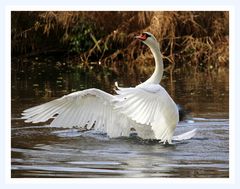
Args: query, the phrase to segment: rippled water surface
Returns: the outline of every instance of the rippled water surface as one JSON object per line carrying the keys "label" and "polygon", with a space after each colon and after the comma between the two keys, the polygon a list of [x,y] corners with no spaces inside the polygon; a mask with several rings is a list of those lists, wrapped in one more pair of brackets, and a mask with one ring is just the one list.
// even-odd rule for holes
{"label": "rippled water surface", "polygon": [[12,130],[12,177],[228,177],[228,121],[224,119],[213,120],[210,119],[202,121],[197,121],[193,123],[180,123],[177,130],[182,132],[194,128],[198,128],[198,132],[197,136],[190,140],[176,143],[172,145],[165,146],[155,142],[143,141],[134,137],[130,138],[109,139],[107,136],[92,132],[79,132],[76,130],[62,130],[46,127],[37,128],[33,127],[18,128]]}
{"label": "rippled water surface", "polygon": [[[182,79],[176,76],[174,78],[174,83],[170,84],[167,78],[163,81],[163,85],[169,92],[176,102],[191,110],[186,120],[179,123],[176,130],[176,135],[197,128],[197,135],[189,140],[177,142],[171,145],[166,145],[160,144],[155,141],[145,141],[135,137],[110,139],[105,134],[97,133],[93,131],[80,131],[76,129],[71,129],[51,128],[47,124],[26,124],[20,118],[21,111],[27,108],[53,99],[72,90],[64,90],[52,96],[40,96],[36,95],[36,88],[32,87],[34,85],[33,81],[25,81],[17,80],[12,82],[12,117],[11,140],[11,162],[12,160],[11,173],[12,177],[84,177],[104,178],[113,177],[179,177],[183,178],[196,177],[196,178],[203,177],[207,178],[212,177],[220,178],[229,176],[229,138],[228,81],[223,79],[221,75],[207,78],[206,75],[198,76],[191,75]],[[39,88],[37,93],[44,91],[44,89]],[[122,82],[122,85],[127,86],[127,83]]]}

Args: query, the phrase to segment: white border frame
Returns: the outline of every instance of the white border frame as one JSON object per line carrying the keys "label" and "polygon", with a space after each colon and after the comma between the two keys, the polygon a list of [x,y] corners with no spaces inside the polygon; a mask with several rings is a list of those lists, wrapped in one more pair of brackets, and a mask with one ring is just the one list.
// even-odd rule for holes
{"label": "white border frame", "polygon": [[[5,141],[6,145],[5,152],[5,167],[6,175],[5,179],[8,184],[84,184],[89,184],[93,183],[98,184],[172,184],[235,184],[235,154],[235,123],[234,125],[235,118],[233,112],[235,95],[234,86],[235,86],[234,79],[234,74],[235,60],[232,52],[236,52],[235,47],[235,25],[235,10],[233,6],[176,6],[178,7],[168,6],[154,7],[150,6],[146,7],[131,7],[121,6],[107,7],[99,6],[95,7],[91,6],[45,6],[8,6],[5,10],[5,15],[6,19],[5,26],[5,52],[6,50],[5,59],[6,64],[5,69],[5,78],[6,82],[5,91],[6,99],[5,104],[6,110]],[[229,11],[229,37],[230,35],[229,44],[229,58],[230,78],[229,83],[230,91],[230,106],[229,113],[230,117],[229,132],[229,178],[193,178],[189,179],[185,178],[130,178],[92,179],[85,178],[73,179],[60,179],[56,178],[52,179],[38,178],[35,179],[31,178],[11,178],[11,110],[9,102],[11,102],[11,33],[10,35],[11,27],[11,11],[35,11],[39,10],[44,11],[52,10],[67,11],[85,11],[89,10],[96,11],[102,11],[100,10],[108,11],[112,10],[129,11],[133,10],[140,11],[146,10],[151,11],[192,11],[190,10],[199,11]]]}

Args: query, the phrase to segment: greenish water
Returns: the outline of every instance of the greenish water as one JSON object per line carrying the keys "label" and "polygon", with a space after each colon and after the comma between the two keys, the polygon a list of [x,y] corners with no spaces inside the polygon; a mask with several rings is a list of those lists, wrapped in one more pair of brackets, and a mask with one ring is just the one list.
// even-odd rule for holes
{"label": "greenish water", "polygon": [[134,86],[148,77],[139,73],[134,76],[132,72],[124,72],[118,73],[113,70],[98,69],[93,65],[92,69],[82,71],[80,67],[77,71],[70,67],[50,67],[42,69],[40,64],[39,68],[16,73],[13,68],[12,73],[12,97],[11,101],[12,113],[11,144],[11,177],[91,177],[96,178],[121,177],[177,177],[186,178],[193,177],[198,178],[203,177],[207,178],[212,177],[218,178],[229,177],[229,96],[228,71],[224,69],[209,73],[195,72],[184,69],[175,71],[171,82],[167,72],[163,79],[162,84],[177,103],[190,111],[187,120],[179,123],[176,130],[176,134],[188,131],[197,128],[198,132],[196,136],[190,140],[178,142],[172,145],[165,146],[154,142],[144,141],[134,137],[111,139],[105,135],[91,131],[83,132],[73,129],[50,128],[47,124],[42,125],[36,124],[26,124],[20,119],[20,113],[25,109],[51,100],[74,91],[92,87],[100,88],[113,94],[114,81],[118,81],[121,86]]}

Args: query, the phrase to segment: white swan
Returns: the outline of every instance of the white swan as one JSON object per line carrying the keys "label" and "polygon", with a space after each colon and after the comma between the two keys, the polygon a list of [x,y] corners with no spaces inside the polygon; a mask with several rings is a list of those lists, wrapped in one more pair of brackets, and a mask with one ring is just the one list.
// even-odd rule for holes
{"label": "white swan", "polygon": [[53,120],[50,125],[56,127],[73,127],[75,126],[90,129],[94,129],[106,133],[110,137],[129,136],[132,130],[136,131],[139,137],[146,139],[157,139],[165,143],[172,143],[172,138],[177,124],[179,120],[179,116],[177,106],[163,87],[159,84],[163,74],[163,62],[161,57],[159,44],[153,35],[148,32],[144,32],[144,33],[136,37],[148,46],[153,54],[155,61],[155,70],[153,74],[148,80],[133,88],[122,88],[118,87],[117,95],[112,95],[98,89],[94,88],[76,92],[64,96],[60,98],[26,110],[22,114],[22,118],[27,120],[24,122],[34,122],[32,123],[44,122],[52,118]]}

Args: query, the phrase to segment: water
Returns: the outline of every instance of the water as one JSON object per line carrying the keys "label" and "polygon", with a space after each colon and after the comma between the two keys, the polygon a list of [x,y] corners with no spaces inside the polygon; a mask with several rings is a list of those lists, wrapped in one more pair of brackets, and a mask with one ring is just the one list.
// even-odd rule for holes
{"label": "water", "polygon": [[[197,134],[194,138],[184,141],[176,142],[172,145],[164,145],[154,141],[145,141],[133,136],[132,137],[111,139],[104,134],[88,131],[83,132],[76,129],[71,129],[51,128],[47,124],[25,124],[23,120],[19,119],[21,111],[27,108],[53,99],[64,94],[77,90],[90,87],[97,87],[112,92],[112,82],[104,80],[103,84],[97,80],[95,82],[88,74],[77,80],[73,73],[67,74],[61,76],[62,86],[57,89],[55,81],[42,81],[35,79],[22,79],[17,76],[12,82],[12,118],[11,141],[11,162],[12,160],[11,173],[12,177],[51,177],[92,178],[133,177],[137,178],[142,177],[162,177],[187,178],[191,177],[198,178],[202,177],[207,178],[212,177],[216,178],[229,177],[229,136],[228,83],[228,71],[215,73],[209,75],[204,73],[174,74],[172,83],[167,76],[162,83],[177,103],[192,111],[185,121],[179,123],[176,130],[176,135],[197,128],[198,130]],[[120,76],[119,81],[120,85],[128,86],[136,84],[136,78],[127,80],[124,76]],[[65,83],[76,83],[70,86]]]}

